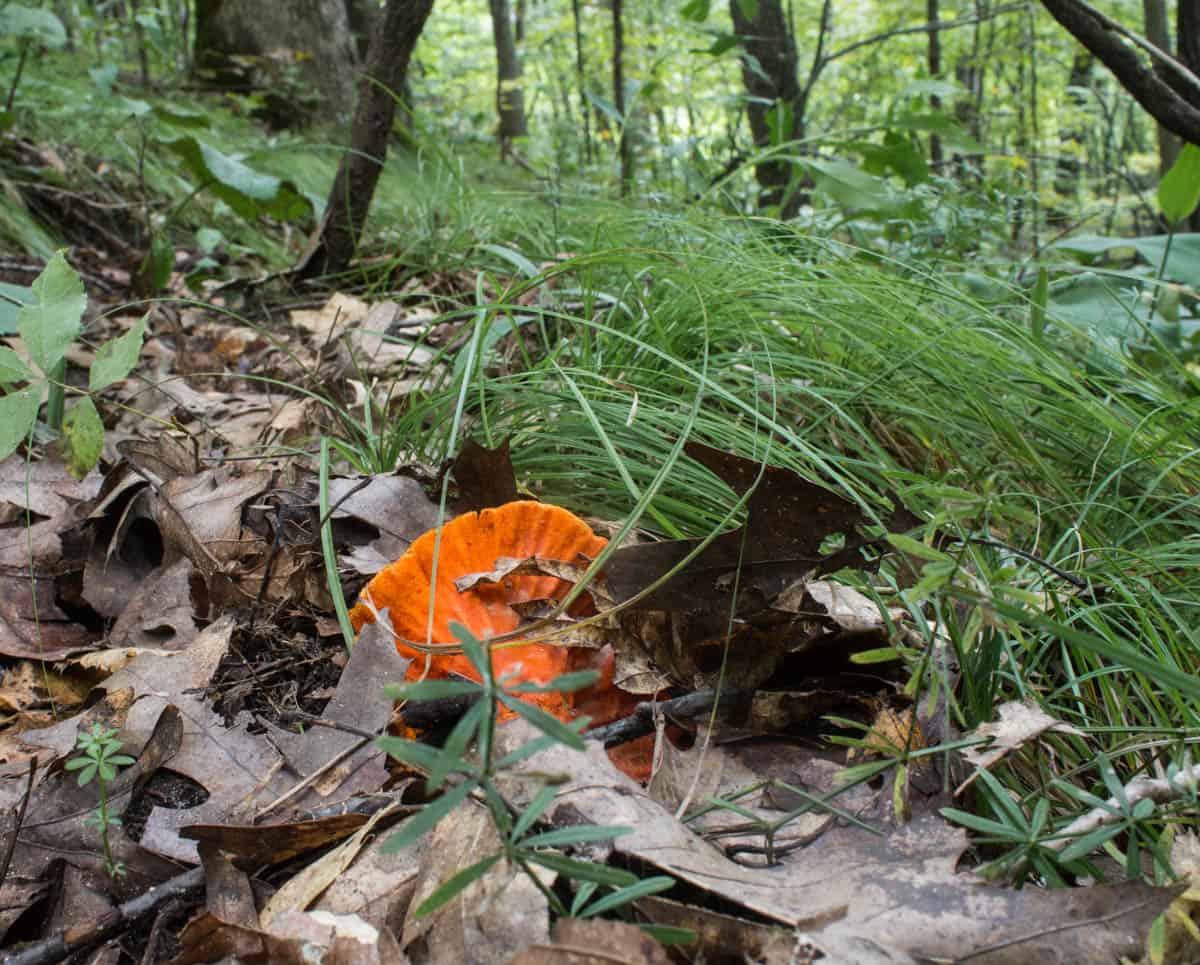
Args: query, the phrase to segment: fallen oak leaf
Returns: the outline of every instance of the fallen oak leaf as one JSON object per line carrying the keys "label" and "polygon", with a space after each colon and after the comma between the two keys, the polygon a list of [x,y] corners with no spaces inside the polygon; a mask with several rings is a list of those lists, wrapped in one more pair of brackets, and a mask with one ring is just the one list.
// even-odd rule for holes
{"label": "fallen oak leaf", "polygon": [[[619,548],[610,558],[605,572],[613,597],[619,604],[637,596],[637,609],[670,611],[707,609],[732,590],[731,575],[741,567],[738,580],[744,606],[758,607],[800,576],[830,571],[859,562],[856,551],[874,541],[859,534],[859,526],[876,521],[858,504],[808,480],[789,469],[770,466],[690,441],[683,449],[729,485],[740,496],[752,489],[746,506],[747,520],[743,527],[716,536],[693,560],[646,596],[639,595],[685,559],[701,540],[673,540]],[[881,520],[887,530],[908,530],[920,524],[921,520],[894,500],[895,508]],[[821,551],[826,539],[839,533],[845,538],[840,549],[829,554]]]}
{"label": "fallen oak leaf", "polygon": [[[679,823],[661,805],[642,794],[592,746],[582,755],[559,745],[530,758],[523,765],[532,773],[570,774],[542,818],[553,827],[586,824],[626,826],[634,830],[603,847],[593,845],[593,860],[601,861],[608,854],[652,868],[769,921],[806,932],[812,941],[842,948],[865,941],[914,959],[976,960],[991,965],[1018,965],[1032,961],[1109,961],[1137,955],[1149,926],[1182,889],[1156,888],[1139,883],[1056,890],[998,888],[955,869],[967,845],[966,833],[931,813],[885,835],[839,825],[766,869],[735,864]],[[535,732],[522,721],[496,731],[497,753],[508,753],[534,738]],[[518,809],[526,806],[538,789],[535,781],[505,783],[507,797]]]}
{"label": "fallen oak leaf", "polygon": [[1076,728],[1051,716],[1032,697],[1022,701],[1008,701],[998,708],[999,720],[982,724],[966,735],[966,739],[988,739],[987,747],[965,747],[962,751],[963,757],[977,768],[954,792],[957,797],[976,779],[980,770],[990,769],[1011,752],[1047,733],[1057,732],[1083,738],[1084,734]]}

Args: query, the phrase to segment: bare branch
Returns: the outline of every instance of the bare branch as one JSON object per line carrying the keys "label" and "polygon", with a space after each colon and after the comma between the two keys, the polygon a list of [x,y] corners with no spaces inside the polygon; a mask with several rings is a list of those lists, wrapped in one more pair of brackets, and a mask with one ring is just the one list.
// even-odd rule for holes
{"label": "bare branch", "polygon": [[[1117,80],[1161,126],[1190,143],[1200,145],[1200,110],[1187,101],[1155,72],[1151,63],[1143,60],[1127,40],[1127,31],[1082,0],[1042,0],[1043,5],[1057,21],[1104,64]],[[1139,41],[1138,46],[1144,48],[1147,43]]]}
{"label": "bare branch", "polygon": [[863,38],[827,55],[824,59],[822,66],[862,48],[884,42],[895,37],[933,31],[942,31],[975,24],[1009,13],[1019,11],[1028,5],[1022,0],[1000,6],[983,16],[970,16],[947,21],[928,22],[910,27],[896,28]]}
{"label": "bare branch", "polygon": [[[1089,7],[1091,14],[1109,30],[1114,30],[1142,49],[1182,83],[1191,90],[1194,97],[1200,100],[1200,78],[1185,65],[1144,37],[1137,34],[1098,10]],[[1085,2],[1080,6],[1087,6]]]}

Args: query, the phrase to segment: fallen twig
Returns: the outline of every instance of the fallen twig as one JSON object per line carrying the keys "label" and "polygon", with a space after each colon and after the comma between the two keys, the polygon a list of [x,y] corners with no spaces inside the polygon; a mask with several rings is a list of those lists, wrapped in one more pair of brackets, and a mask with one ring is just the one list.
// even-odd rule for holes
{"label": "fallen twig", "polygon": [[718,699],[732,703],[748,692],[738,690],[703,690],[662,701],[652,701],[639,703],[631,714],[609,724],[586,731],[582,736],[586,739],[602,741],[606,749],[654,732],[654,715],[656,711],[668,717],[681,718],[694,717],[710,711]]}
{"label": "fallen twig", "polygon": [[204,885],[204,869],[198,866],[150,889],[141,895],[122,904],[98,920],[82,925],[73,926],[56,936],[29,944],[25,948],[7,955],[3,960],[3,965],[52,965],[81,950],[104,941],[128,927],[137,919],[155,909],[167,901],[179,897]]}
{"label": "fallen twig", "polygon": [[1148,799],[1161,803],[1188,795],[1195,796],[1200,788],[1200,763],[1181,770],[1169,778],[1137,777],[1124,786],[1124,802],[1114,798],[1082,815],[1060,830],[1054,838],[1043,842],[1044,847],[1051,850],[1060,851],[1073,841],[1103,826],[1125,820],[1127,814],[1140,800]]}

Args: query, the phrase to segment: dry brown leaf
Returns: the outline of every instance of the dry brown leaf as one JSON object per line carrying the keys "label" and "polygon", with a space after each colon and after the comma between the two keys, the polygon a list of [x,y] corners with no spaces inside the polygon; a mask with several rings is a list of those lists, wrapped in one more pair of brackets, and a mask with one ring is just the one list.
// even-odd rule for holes
{"label": "dry brown leaf", "polygon": [[761,965],[798,965],[793,956],[797,942],[790,929],[763,924],[657,896],[637,901],[635,906],[649,920],[657,924],[689,929],[696,937],[696,941],[685,947],[694,960],[717,961],[751,961]]}
{"label": "dry brown leaf", "polygon": [[1196,961],[1200,955],[1200,838],[1195,831],[1177,832],[1171,851],[1171,867],[1187,881],[1187,890],[1173,901],[1163,920],[1164,929],[1161,956],[1153,956],[1148,951],[1142,961],[1148,965],[1183,965]]}
{"label": "dry brown leaf", "polygon": [[[83,568],[83,541],[73,540],[71,555],[64,557],[64,536],[70,535],[87,508],[73,496],[99,492],[99,487],[90,488],[100,477],[90,477],[84,489],[61,482],[62,470],[53,462],[31,464],[28,471],[41,473],[44,484],[35,496],[32,488],[27,493],[16,477],[23,464],[9,459],[2,464],[9,477],[5,504],[23,516],[26,504],[56,511],[50,518],[0,528],[0,607],[0,654],[17,659],[54,660],[91,649],[96,635],[74,621],[58,606],[57,599],[71,599],[64,589],[68,576]],[[35,581],[30,578],[31,571],[39,576]]]}
{"label": "dry brown leaf", "polygon": [[[89,820],[98,800],[96,785],[79,786],[76,773],[64,770],[60,761],[40,769],[13,857],[12,873],[28,881],[42,878],[49,864],[68,854],[70,865],[84,873],[87,880],[104,880],[105,855],[101,839]],[[130,799],[130,792],[174,755],[182,736],[182,721],[174,707],[165,708],[142,741],[134,739],[124,729],[132,703],[132,695],[128,690],[110,695],[83,714],[40,731],[32,731],[22,736],[26,747],[47,749],[52,757],[61,759],[74,751],[77,736],[97,723],[120,730],[126,752],[138,756],[134,764],[120,771],[107,790],[114,816],[120,816]],[[128,896],[171,877],[178,868],[151,855],[122,833],[109,837],[113,858],[127,865],[127,875],[113,882],[105,894]],[[13,798],[24,792],[25,778],[19,774],[1,784],[0,802],[9,807]],[[89,912],[81,920],[100,917]]]}
{"label": "dry brown leaf", "polygon": [[504,965],[515,952],[534,943],[545,943],[549,937],[549,909],[544,895],[523,872],[502,859],[445,905],[421,919],[414,918],[413,911],[452,875],[502,848],[487,811],[468,798],[437,825],[426,843],[421,871],[403,931],[402,946],[410,955],[431,962],[470,962],[480,965]]}
{"label": "dry brown leaf", "polygon": [[394,805],[376,812],[354,835],[286,881],[266,903],[258,917],[260,928],[271,931],[272,924],[282,915],[290,911],[304,911],[355,861],[368,838],[378,823],[391,817],[400,805]]}
{"label": "dry brown leaf", "polygon": [[[807,592],[842,631],[849,633],[883,633],[887,627],[877,604],[867,596],[850,587],[830,581],[814,581],[807,584]],[[889,609],[889,615],[893,622],[903,619],[906,611],[898,607]]]}
{"label": "dry brown leaf", "polygon": [[198,842],[202,846],[209,844],[236,857],[237,863],[249,867],[276,864],[340,841],[352,834],[368,820],[365,816],[355,813],[348,813],[308,820],[273,824],[238,825],[232,824],[194,824],[181,829],[179,837]]}
{"label": "dry brown leaf", "polygon": [[52,457],[31,463],[17,453],[0,462],[0,525],[24,520],[26,510],[37,516],[61,520],[75,507],[92,499],[100,492],[101,475],[93,471],[80,482],[72,477],[61,460]]}
{"label": "dry brown leaf", "polygon": [[[970,747],[962,749],[963,756],[978,769],[985,770],[996,764],[1009,753],[1049,732],[1056,732],[1081,737],[1085,736],[1078,729],[1048,715],[1034,699],[1028,699],[1022,702],[1011,701],[1001,705],[998,709],[999,718],[996,722],[981,724],[966,736],[970,738],[990,738],[991,742],[986,748]],[[974,781],[977,771],[955,791],[956,795],[960,794]]]}
{"label": "dry brown leaf", "polygon": [[511,958],[509,965],[611,965],[616,961],[625,965],[671,965],[673,959],[660,944],[633,924],[613,920],[563,918],[555,923],[552,943],[536,945],[525,949]]}
{"label": "dry brown leaf", "polygon": [[[973,954],[980,962],[1099,961],[1137,953],[1149,924],[1171,901],[1175,892],[1136,884],[1054,891],[1016,890],[988,886],[955,869],[966,846],[966,832],[929,813],[884,835],[851,826],[834,827],[806,846],[783,857],[777,867],[753,868],[734,863],[688,830],[614,769],[600,747],[589,746],[584,756],[559,747],[531,758],[523,765],[531,771],[572,775],[545,816],[556,825],[587,823],[629,826],[633,833],[613,840],[611,847],[627,861],[639,862],[771,921],[806,931],[813,940],[842,945],[867,942],[907,957],[956,959]],[[497,753],[507,753],[535,736],[522,720],[499,728]],[[515,805],[522,808],[536,790],[532,785],[506,788]]]}
{"label": "dry brown leaf", "polygon": [[322,807],[335,791],[343,798],[379,790],[386,780],[385,755],[376,742],[364,740],[351,731],[382,733],[391,718],[394,701],[384,692],[387,685],[403,683],[410,660],[399,654],[389,633],[384,628],[386,620],[363,627],[333,697],[324,710],[323,717],[352,729],[340,730],[329,727],[311,727],[302,735],[267,724],[273,743],[281,752],[294,774],[306,778],[359,744],[358,749],[341,761],[305,792],[288,801],[290,809]]}
{"label": "dry brown leaf", "polygon": [[285,965],[304,965],[315,960],[327,965],[407,965],[407,959],[390,931],[378,928],[352,915],[342,916],[323,911],[309,912],[289,911],[278,917],[267,930],[265,946],[268,961]]}
{"label": "dry brown leaf", "polygon": [[182,713],[185,726],[180,749],[171,762],[171,770],[196,782],[208,792],[208,799],[192,809],[155,808],[150,812],[142,842],[143,847],[162,856],[194,864],[199,859],[195,843],[181,838],[178,829],[193,824],[244,823],[267,802],[274,800],[291,781],[282,772],[282,760],[263,735],[249,733],[250,715],[242,714],[228,728],[202,696],[227,649],[234,624],[232,616],[225,616],[202,631],[188,649],[165,656],[150,653],[137,658],[101,685],[108,691],[129,687],[139,695],[130,712],[126,727],[133,734],[146,732],[168,703],[177,706]]}
{"label": "dry brown leaf", "polygon": [[[336,540],[342,545],[358,543],[360,549],[343,559],[364,575],[372,575],[402,555],[413,541],[438,523],[438,505],[430,501],[420,483],[407,476],[396,474],[382,474],[371,477],[340,477],[330,480],[330,504],[337,507],[332,516]],[[365,546],[352,538],[364,523],[377,532]]]}
{"label": "dry brown leaf", "polygon": [[427,840],[423,838],[415,844],[398,852],[384,850],[389,835],[379,833],[362,849],[350,867],[332,883],[317,901],[315,908],[339,914],[355,914],[379,928],[387,928],[398,934],[402,932],[404,917],[416,888]]}
{"label": "dry brown leaf", "polygon": [[320,309],[312,310],[294,310],[289,313],[289,319],[294,326],[307,332],[320,343],[331,341],[347,328],[366,319],[370,311],[370,306],[364,301],[346,293],[334,292]]}

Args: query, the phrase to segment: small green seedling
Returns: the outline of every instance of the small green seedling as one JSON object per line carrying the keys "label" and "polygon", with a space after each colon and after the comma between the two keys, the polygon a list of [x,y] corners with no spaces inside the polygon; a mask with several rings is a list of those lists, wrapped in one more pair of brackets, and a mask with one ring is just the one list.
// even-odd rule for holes
{"label": "small green seedling", "polygon": [[96,722],[89,731],[79,732],[77,739],[77,748],[80,753],[65,764],[68,771],[79,770],[78,783],[82,788],[95,780],[98,786],[99,806],[87,820],[87,826],[98,828],[103,844],[105,871],[112,877],[122,877],[127,872],[123,862],[114,860],[111,847],[110,832],[121,828],[121,820],[109,812],[109,786],[117,774],[117,769],[134,763],[134,757],[120,753],[123,744],[117,737],[117,730]]}

